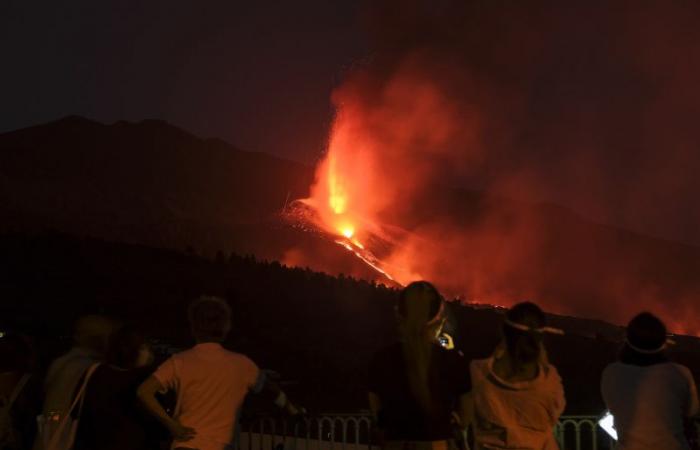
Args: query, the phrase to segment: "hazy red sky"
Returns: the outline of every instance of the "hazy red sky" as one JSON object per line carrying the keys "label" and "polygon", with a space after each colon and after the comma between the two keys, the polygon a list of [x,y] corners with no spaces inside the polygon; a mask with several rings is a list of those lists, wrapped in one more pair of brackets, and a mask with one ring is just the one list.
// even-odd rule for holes
{"label": "hazy red sky", "polygon": [[0,132],[75,114],[106,121],[162,118],[204,136],[220,137],[244,149],[264,151],[312,163],[323,149],[332,116],[330,94],[357,65],[368,65],[373,71],[392,70],[400,60],[420,52],[427,65],[424,75],[445,75],[444,67],[450,68],[447,82],[457,98],[486,118],[480,133],[483,159],[470,175],[469,186],[490,187],[494,179],[510,193],[519,192],[521,183],[532,197],[562,203],[590,218],[681,241],[700,243],[700,176],[700,127],[696,126],[700,111],[700,4],[690,0],[615,1],[592,0],[511,2],[494,0],[452,1],[374,1],[372,10],[360,10],[360,1],[299,1],[257,2],[168,0],[138,1],[113,0],[61,2],[25,0],[0,1]]}

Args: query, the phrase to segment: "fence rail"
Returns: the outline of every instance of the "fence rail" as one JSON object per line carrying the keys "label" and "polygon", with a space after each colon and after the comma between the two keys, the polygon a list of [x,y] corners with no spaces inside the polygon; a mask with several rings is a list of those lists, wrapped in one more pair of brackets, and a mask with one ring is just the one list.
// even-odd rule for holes
{"label": "fence rail", "polygon": [[[269,417],[264,417],[243,422],[238,437],[238,450],[379,450],[377,445],[372,440],[372,423],[369,416],[360,414],[351,415],[340,414],[307,417],[293,421],[288,419]],[[599,427],[595,416],[563,416],[556,427],[554,433],[562,450],[614,450],[614,441]]]}

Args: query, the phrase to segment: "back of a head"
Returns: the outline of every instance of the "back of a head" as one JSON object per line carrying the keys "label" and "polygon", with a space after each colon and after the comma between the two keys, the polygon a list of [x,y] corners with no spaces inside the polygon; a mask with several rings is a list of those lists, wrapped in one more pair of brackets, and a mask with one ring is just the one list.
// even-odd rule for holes
{"label": "back of a head", "polygon": [[546,326],[546,318],[544,312],[535,304],[531,302],[524,302],[514,305],[506,314],[506,320],[503,327],[503,334],[508,352],[513,361],[517,364],[527,364],[535,362],[540,358],[542,339],[542,333],[533,330],[541,329]]}
{"label": "back of a head", "polygon": [[648,312],[644,312],[639,314],[630,321],[627,328],[627,342],[634,350],[650,353],[660,352],[664,349],[667,338],[667,330],[663,322],[656,316]]}
{"label": "back of a head", "polygon": [[231,327],[231,310],[228,304],[221,298],[209,296],[202,296],[193,302],[189,307],[188,314],[192,333],[197,342],[220,342],[224,341]]}
{"label": "back of a head", "polygon": [[407,326],[405,332],[417,332],[424,329],[426,324],[432,321],[438,314],[442,308],[443,300],[439,292],[431,283],[424,281],[418,281],[410,284],[403,289],[400,294],[397,306],[397,311],[400,321]]}
{"label": "back of a head", "polygon": [[79,318],[76,323],[74,329],[74,339],[75,345],[84,349],[89,350],[101,355],[105,352],[108,340],[113,328],[113,322],[106,317],[98,315],[87,315]]}
{"label": "back of a head", "polygon": [[129,369],[136,367],[141,350],[145,344],[145,340],[142,334],[138,332],[135,328],[128,326],[123,326],[112,333],[109,339],[109,343],[106,358],[107,362],[120,368]]}

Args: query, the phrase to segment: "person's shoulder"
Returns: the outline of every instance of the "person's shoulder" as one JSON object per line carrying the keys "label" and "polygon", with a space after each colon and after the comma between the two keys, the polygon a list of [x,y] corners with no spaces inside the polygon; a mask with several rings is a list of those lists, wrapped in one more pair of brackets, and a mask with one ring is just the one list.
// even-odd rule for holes
{"label": "person's shoulder", "polygon": [[242,353],[225,349],[222,348],[223,354],[227,360],[233,364],[241,366],[252,367],[257,367],[254,361],[248,356]]}
{"label": "person's shoulder", "polygon": [[552,383],[556,384],[561,383],[561,377],[557,369],[553,364],[549,363],[545,363],[543,366],[544,376],[544,380],[548,383]]}
{"label": "person's shoulder", "polygon": [[619,361],[615,361],[608,364],[603,370],[601,374],[601,384],[606,385],[611,383],[616,384],[620,382],[624,382],[637,375],[634,370],[634,367]]}
{"label": "person's shoulder", "polygon": [[472,373],[485,373],[489,371],[489,364],[490,358],[485,358],[483,359],[475,359],[470,362],[470,369]]}
{"label": "person's shoulder", "polygon": [[694,383],[694,378],[692,373],[689,368],[679,363],[670,362],[665,365],[669,370],[671,370],[687,381]]}
{"label": "person's shoulder", "polygon": [[606,374],[611,374],[618,373],[624,370],[627,365],[619,361],[615,361],[610,363],[604,368],[602,373],[605,375]]}

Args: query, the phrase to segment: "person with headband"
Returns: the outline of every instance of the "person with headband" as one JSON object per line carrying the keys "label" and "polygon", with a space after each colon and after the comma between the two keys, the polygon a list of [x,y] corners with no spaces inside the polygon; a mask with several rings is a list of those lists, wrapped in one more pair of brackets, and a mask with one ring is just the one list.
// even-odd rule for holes
{"label": "person with headband", "polygon": [[427,282],[413,282],[401,291],[396,308],[396,317],[398,325],[398,342],[378,352],[372,359],[369,369],[369,402],[384,449],[454,449],[454,412],[462,420],[466,419],[467,394],[471,388],[468,365],[461,353],[440,347],[438,339],[446,320],[444,314],[444,301],[435,287]]}
{"label": "person with headband", "polygon": [[486,359],[472,361],[471,367],[474,441],[476,449],[496,449],[547,450],[559,448],[553,431],[566,404],[561,379],[555,367],[548,362],[543,343],[544,333],[562,334],[561,330],[546,326],[546,316],[535,303],[523,302],[512,307],[506,314],[502,331],[503,338],[492,356]]}
{"label": "person with headband", "polygon": [[698,414],[698,397],[694,380],[688,368],[670,361],[666,353],[667,346],[673,342],[668,339],[666,328],[662,321],[651,313],[644,312],[632,319],[627,327],[626,340],[617,361],[609,365],[603,372],[601,382],[602,397],[613,416],[619,442],[618,450],[644,450],[649,449],[686,450],[690,448],[684,433],[684,420]]}

